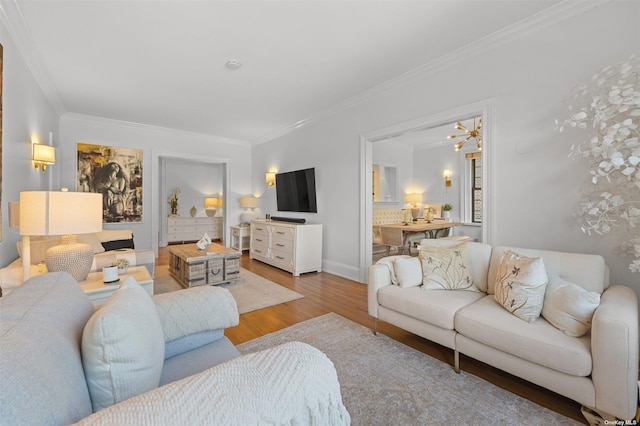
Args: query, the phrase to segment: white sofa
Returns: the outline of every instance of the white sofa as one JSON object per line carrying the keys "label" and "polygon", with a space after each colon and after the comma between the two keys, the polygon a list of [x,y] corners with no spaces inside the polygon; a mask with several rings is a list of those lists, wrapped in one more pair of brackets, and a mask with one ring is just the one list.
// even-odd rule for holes
{"label": "white sofa", "polygon": [[[638,401],[638,312],[636,295],[628,286],[609,286],[609,272],[602,256],[493,246],[481,243],[467,242],[466,247],[473,282],[480,292],[453,290],[423,290],[423,286],[405,287],[391,283],[396,280],[393,256],[382,259],[370,267],[368,287],[368,312],[375,319],[374,332],[377,332],[377,321],[382,320],[454,350],[456,371],[459,371],[459,352],[572,399],[589,408],[625,419],[634,419]],[[515,316],[496,301],[494,293],[498,268],[505,250],[511,250],[525,256],[542,258],[548,277],[558,277],[581,286],[588,291],[600,294],[600,302],[591,319],[591,331],[581,337],[569,337],[541,316],[529,323]],[[421,245],[452,245],[458,242],[443,242],[436,240],[423,240]]]}
{"label": "white sofa", "polygon": [[336,370],[330,359],[317,349],[299,342],[291,342],[263,351],[242,356],[224,334],[224,329],[238,324],[239,318],[236,303],[228,290],[213,286],[203,286],[150,297],[132,278],[127,279],[100,309],[96,310],[87,296],[68,273],[55,272],[33,277],[0,300],[0,378],[0,425],[64,425],[76,423],[90,425],[215,425],[286,424],[348,425],[351,419],[343,404]]}
{"label": "white sofa", "polygon": [[[145,266],[152,277],[154,276],[155,260],[155,253],[151,250],[135,250],[133,231],[129,230],[104,230],[97,233],[77,235],[78,242],[85,243],[91,246],[94,253],[94,260],[90,271],[100,271],[105,266],[109,266],[118,258],[126,258],[132,266]],[[31,258],[30,277],[41,275],[48,272],[44,262],[46,250],[61,243],[61,237],[32,237],[30,246]],[[1,295],[5,295],[24,281],[22,259],[20,257],[0,270],[0,283]],[[22,254],[22,241],[17,242],[18,255]]]}

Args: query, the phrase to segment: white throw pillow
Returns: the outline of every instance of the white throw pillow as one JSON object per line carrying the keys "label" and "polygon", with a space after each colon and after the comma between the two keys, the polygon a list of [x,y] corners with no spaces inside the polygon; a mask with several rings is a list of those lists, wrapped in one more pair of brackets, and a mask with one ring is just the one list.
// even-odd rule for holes
{"label": "white throw pillow", "polygon": [[478,292],[479,290],[473,283],[471,272],[470,263],[467,252],[467,245],[465,243],[450,247],[428,246],[420,246],[419,251],[419,256],[421,261],[423,277],[423,289],[465,290]]}
{"label": "white throw pillow", "polygon": [[94,254],[103,253],[105,250],[95,233],[91,233],[87,234],[77,234],[77,241],[80,243],[84,243],[90,245]]}
{"label": "white throw pillow", "polygon": [[542,258],[530,258],[509,250],[506,250],[503,255],[498,270],[495,287],[495,300],[507,310],[521,319],[530,323],[539,317],[543,306],[545,291],[548,279]]}
{"label": "white throw pillow", "polygon": [[394,264],[395,273],[399,287],[407,288],[408,287],[414,287],[422,285],[423,278],[422,275],[422,268],[420,259],[411,257],[400,257],[395,259]]}
{"label": "white throw pillow", "polygon": [[165,343],[160,321],[155,305],[145,290],[139,286],[133,277],[129,277],[95,313],[85,325],[82,341],[82,359],[94,412],[155,388],[159,385],[163,364]]}
{"label": "white throw pillow", "polygon": [[390,256],[382,258],[375,263],[378,265],[383,265],[387,267],[390,273],[390,280],[393,285],[398,285],[398,280],[396,276],[395,269],[395,259],[400,257],[407,258],[411,257],[407,255],[393,255],[395,256]]}
{"label": "white throw pillow", "polygon": [[591,326],[592,317],[600,302],[600,294],[588,291],[578,285],[566,281],[556,276],[552,276],[549,281],[546,290],[542,315],[547,321],[567,335],[573,337],[578,337],[582,336],[588,332]]}

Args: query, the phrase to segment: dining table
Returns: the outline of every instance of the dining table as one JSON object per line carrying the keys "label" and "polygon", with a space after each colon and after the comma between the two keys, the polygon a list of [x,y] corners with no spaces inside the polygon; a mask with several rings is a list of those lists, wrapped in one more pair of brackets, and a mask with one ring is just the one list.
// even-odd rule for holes
{"label": "dining table", "polygon": [[462,225],[462,223],[439,219],[435,219],[431,221],[421,220],[404,223],[381,224],[380,227],[398,228],[402,230],[405,246],[407,245],[408,239],[412,234],[424,232],[428,238],[438,238],[449,235],[447,231],[453,227]]}

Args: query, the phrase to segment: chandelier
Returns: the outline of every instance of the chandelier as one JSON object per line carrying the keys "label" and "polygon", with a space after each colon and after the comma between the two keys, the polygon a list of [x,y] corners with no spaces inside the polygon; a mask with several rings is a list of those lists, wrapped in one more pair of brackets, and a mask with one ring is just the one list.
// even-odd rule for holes
{"label": "chandelier", "polygon": [[471,130],[465,127],[461,122],[457,122],[454,129],[463,131],[466,133],[459,135],[451,135],[446,138],[449,139],[464,138],[463,140],[459,140],[455,145],[455,150],[457,151],[461,149],[464,144],[472,138],[476,140],[477,148],[478,150],[482,150],[482,117],[475,119],[474,117],[473,122],[473,129]]}

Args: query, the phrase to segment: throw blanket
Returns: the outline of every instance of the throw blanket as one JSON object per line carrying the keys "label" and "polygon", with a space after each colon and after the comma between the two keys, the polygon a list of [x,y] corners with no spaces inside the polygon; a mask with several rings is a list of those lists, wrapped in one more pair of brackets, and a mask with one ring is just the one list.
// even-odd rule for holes
{"label": "throw blanket", "polygon": [[291,342],[270,349],[243,356],[211,368],[201,373],[161,387],[102,410],[82,420],[79,425],[137,425],[144,424],[167,425],[255,425],[259,424],[282,425],[350,425],[350,416],[343,404],[336,372],[332,362],[320,351],[304,343]]}

